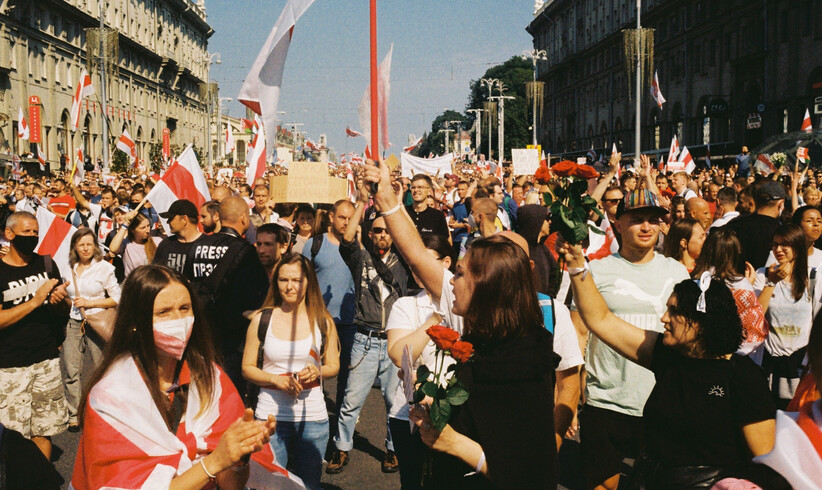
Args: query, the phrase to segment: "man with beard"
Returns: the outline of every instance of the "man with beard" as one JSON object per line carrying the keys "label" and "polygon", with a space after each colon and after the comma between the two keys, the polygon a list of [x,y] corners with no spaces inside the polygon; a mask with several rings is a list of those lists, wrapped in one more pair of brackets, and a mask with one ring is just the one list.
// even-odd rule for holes
{"label": "man with beard", "polygon": [[200,219],[202,226],[203,232],[210,235],[211,234],[219,233],[220,229],[219,203],[213,200],[204,204],[200,209]]}
{"label": "man with beard", "polygon": [[[340,245],[340,254],[350,270],[355,284],[356,311],[354,321],[356,329],[350,356],[350,368],[338,420],[338,434],[334,437],[335,449],[325,471],[331,474],[340,473],[348,462],[348,453],[353,447],[353,439],[355,428],[360,412],[374,382],[378,378],[388,414],[391,410],[399,380],[397,374],[398,370],[389,357],[387,351],[386,323],[393,305],[399,297],[406,295],[409,272],[406,265],[392,247],[392,239],[387,230],[385,219],[381,216],[374,220],[368,233],[370,251],[366,250],[356,238],[357,226],[363,213],[368,195],[362,192]],[[386,418],[386,455],[382,465],[382,472],[396,472],[399,468]]]}
{"label": "man with beard", "polygon": [[257,233],[255,247],[261,263],[270,281],[273,276],[274,269],[282,256],[287,251],[290,240],[290,233],[283,227],[277,224],[271,223],[267,223],[257,228]]}

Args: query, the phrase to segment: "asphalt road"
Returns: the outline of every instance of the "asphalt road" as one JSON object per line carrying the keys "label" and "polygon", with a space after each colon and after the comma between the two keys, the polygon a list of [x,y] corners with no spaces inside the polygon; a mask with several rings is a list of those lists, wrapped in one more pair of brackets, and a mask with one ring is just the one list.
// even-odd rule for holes
{"label": "asphalt road", "polygon": [[[354,450],[349,453],[350,461],[342,473],[335,475],[322,474],[322,485],[327,490],[344,489],[378,489],[391,490],[400,489],[399,473],[385,474],[381,472],[381,462],[385,452],[384,442],[385,436],[385,409],[380,390],[373,387],[361,413],[354,439]],[[65,481],[62,488],[67,488],[73,468],[80,433],[64,432],[53,439],[54,446],[53,455],[54,464]],[[578,442],[565,440],[560,455],[560,466],[562,470],[559,488],[574,490],[582,487],[578,469]],[[328,395],[327,401],[331,408],[336,388],[335,379],[325,383],[325,391]],[[335,424],[337,420],[332,416],[329,423]]]}

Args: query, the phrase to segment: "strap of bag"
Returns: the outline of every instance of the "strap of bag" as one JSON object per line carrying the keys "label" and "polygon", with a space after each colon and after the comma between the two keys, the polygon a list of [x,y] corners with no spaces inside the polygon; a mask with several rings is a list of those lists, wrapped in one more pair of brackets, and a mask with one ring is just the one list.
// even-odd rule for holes
{"label": "strap of bag", "polygon": [[[74,268],[75,267],[71,267],[72,277],[74,287],[76,294],[77,297],[79,297],[79,285],[76,274]],[[79,311],[80,310],[81,315],[85,320],[85,309],[82,307],[78,307]]]}
{"label": "strap of bag", "polygon": [[315,259],[319,252],[323,242],[323,234],[318,234],[313,237],[311,251],[311,261],[312,265],[315,263]]}
{"label": "strap of bag", "polygon": [[264,344],[266,332],[271,319],[273,308],[264,308],[261,312],[260,320],[258,325],[257,336],[259,343],[257,358],[256,366],[262,370],[264,350]]}

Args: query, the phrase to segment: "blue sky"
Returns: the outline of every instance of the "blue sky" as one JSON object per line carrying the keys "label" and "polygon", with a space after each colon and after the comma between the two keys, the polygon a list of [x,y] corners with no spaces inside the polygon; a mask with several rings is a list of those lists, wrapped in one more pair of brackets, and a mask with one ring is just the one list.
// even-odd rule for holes
{"label": "blue sky", "polygon": [[[388,152],[398,152],[406,145],[409,132],[419,136],[430,127],[432,120],[446,108],[462,112],[467,102],[470,81],[479,78],[488,68],[532,47],[531,37],[524,29],[532,18],[533,2],[528,0],[416,0],[410,1],[384,0],[378,3],[378,60],[382,60],[390,45],[394,44],[389,107],[389,135],[393,146]],[[363,150],[364,139],[345,138],[345,126],[360,131],[356,109],[368,83],[368,0],[316,0],[297,24],[289,51],[278,110],[286,111],[285,121],[305,123],[302,128],[315,142],[320,134],[326,134],[330,146],[338,152]],[[220,96],[236,98],[244,78],[286,2],[282,0],[208,0],[206,5],[209,22],[216,31],[209,41],[209,51],[221,53],[222,64],[212,66],[211,78],[220,83]],[[244,116],[244,106],[234,101],[228,104],[228,115]]]}

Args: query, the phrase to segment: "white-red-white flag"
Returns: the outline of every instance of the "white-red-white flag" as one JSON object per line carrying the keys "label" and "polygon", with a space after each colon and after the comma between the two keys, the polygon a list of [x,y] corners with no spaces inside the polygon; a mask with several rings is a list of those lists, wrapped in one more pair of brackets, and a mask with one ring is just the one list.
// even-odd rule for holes
{"label": "white-red-white flag", "polygon": [[542,167],[547,168],[548,166],[548,160],[543,150],[540,157],[539,166]]}
{"label": "white-red-white flag", "polygon": [[678,141],[676,135],[674,135],[671,144],[668,156],[668,163],[676,162],[680,152],[680,147],[679,149]]}
{"label": "white-red-white flag", "polygon": [[[390,75],[393,47],[393,43],[387,54],[381,63],[378,69],[378,80],[377,84],[378,100],[378,121],[380,151],[374,152],[379,155],[386,149],[391,146],[388,135],[387,108],[390,96]],[[371,142],[371,89],[370,83],[362,97],[358,110],[359,122],[367,141]]]}
{"label": "white-red-white flag", "polygon": [[354,137],[363,136],[363,134],[354,130],[350,129],[351,128],[347,126],[345,131],[348,138],[349,137]]}
{"label": "white-red-white flag", "polygon": [[70,277],[69,254],[71,236],[78,230],[67,222],[46,209],[44,206],[37,206],[36,215],[39,231],[38,233],[39,239],[35,252],[41,255],[47,255],[51,256],[61,273],[65,277]]}
{"label": "white-red-white flag", "polygon": [[95,93],[91,79],[85,68],[82,72],[77,85],[73,99],[70,115],[73,131],[77,131],[79,125],[82,99]]}
{"label": "white-red-white flag", "polygon": [[30,136],[30,131],[29,126],[24,114],[22,107],[19,108],[18,125],[18,138],[24,140],[28,140]]}
{"label": "white-red-white flag", "polygon": [[411,145],[404,148],[403,151],[407,153],[411,152],[413,150],[421,143],[423,138],[421,137],[420,137]]}
{"label": "white-red-white flag", "polygon": [[130,136],[127,130],[124,129],[122,135],[118,139],[116,144],[116,148],[124,152],[129,158],[132,166],[134,166],[137,158],[137,154],[135,142],[133,140]]}
{"label": "white-red-white flag", "polygon": [[768,175],[777,171],[776,167],[771,160],[768,154],[760,153],[755,161],[754,168],[761,173]]}
{"label": "white-red-white flag", "polygon": [[813,128],[812,127],[811,117],[808,109],[806,107],[806,110],[801,128],[801,131],[808,132],[812,132]]}
{"label": "white-red-white flag", "polygon": [[284,66],[296,22],[315,0],[289,0],[284,8],[257,57],[249,73],[246,77],[237,100],[242,103],[261,116],[271,138],[267,146],[272,151],[276,151],[275,145],[277,114],[277,108],[283,76]]}
{"label": "white-red-white flag", "polygon": [[797,150],[797,157],[800,162],[804,164],[806,163],[809,158],[809,149],[806,147],[799,147]]}
{"label": "white-red-white flag", "polygon": [[232,153],[235,149],[235,142],[232,130],[229,125],[225,131],[225,154],[228,155]]}
{"label": "white-red-white flag", "polygon": [[[210,200],[210,195],[205,177],[191,145],[189,145],[169,167],[146,197],[158,213],[166,212],[174,201],[181,199],[186,199],[194,203],[198,209],[206,202]],[[170,234],[165,220],[161,220],[166,232]]]}
{"label": "white-red-white flag", "polygon": [[694,171],[696,167],[694,161],[686,146],[683,146],[679,156],[681,157],[680,161],[684,166],[684,171],[690,174]]}
{"label": "white-red-white flag", "polygon": [[38,143],[37,146],[37,156],[39,164],[40,169],[41,171],[45,171],[45,167],[47,160],[47,156],[40,143]]}
{"label": "white-red-white flag", "polygon": [[84,168],[84,161],[85,163],[84,153],[82,148],[78,148],[76,151],[75,157],[71,174],[73,181],[75,185],[79,185],[82,180],[84,176],[85,169]]}
{"label": "white-red-white flag", "polygon": [[356,203],[358,195],[358,191],[357,190],[353,172],[351,166],[347,166],[347,174],[346,176],[348,187],[347,197],[352,203]]}
{"label": "white-red-white flag", "polygon": [[253,151],[250,152],[250,156],[246,170],[246,181],[249,185],[253,185],[254,180],[263,176],[265,172],[267,160],[266,161],[267,153],[266,149],[267,143],[265,137],[266,131],[264,127],[260,127],[260,129],[254,138],[253,145]]}
{"label": "white-red-white flag", "polygon": [[666,101],[666,100],[661,92],[660,86],[658,78],[658,72],[655,71],[653,79],[651,85],[651,93],[652,97],[655,101],[660,109],[662,109],[663,105]]}

